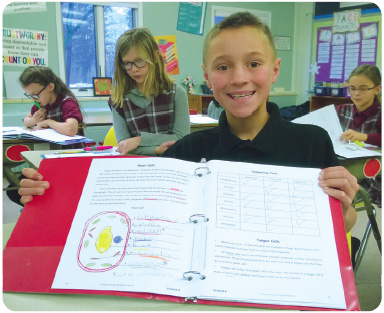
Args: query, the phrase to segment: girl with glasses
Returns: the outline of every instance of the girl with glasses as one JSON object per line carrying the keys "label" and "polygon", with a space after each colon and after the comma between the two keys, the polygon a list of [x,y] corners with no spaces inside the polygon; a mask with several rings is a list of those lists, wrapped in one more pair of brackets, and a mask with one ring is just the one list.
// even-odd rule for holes
{"label": "girl with glasses", "polygon": [[351,104],[343,104],[336,107],[338,114],[344,132],[340,139],[348,141],[353,141],[357,140],[381,147],[381,103],[379,96],[381,89],[381,75],[379,69],[375,66],[365,64],[356,68],[352,71],[348,80],[349,86],[348,88],[352,102]]}
{"label": "girl with glasses", "polygon": [[148,29],[142,28],[137,28],[127,31],[121,35],[116,44],[115,63],[115,68],[111,93],[111,97],[108,102],[112,110],[114,130],[118,144],[118,151],[123,154],[130,153],[140,155],[159,155],[177,140],[188,134],[190,130],[188,98],[184,89],[171,81],[166,72],[164,59],[154,38]]}
{"label": "girl with glasses", "polygon": [[[80,107],[74,95],[62,80],[48,67],[36,66],[30,66],[24,70],[19,79],[26,96],[35,102],[30,112],[24,119],[25,126],[30,127],[35,127],[38,129],[51,128],[64,135],[73,136],[77,134],[84,136],[83,126],[83,118]],[[81,143],[67,148],[82,148],[84,144]]]}
{"label": "girl with glasses", "polygon": [[[363,64],[352,71],[348,80],[349,86],[348,88],[352,102],[351,104],[343,104],[336,107],[339,119],[344,132],[340,139],[347,141],[359,141],[381,147],[381,99],[380,95],[382,87],[380,70],[375,66]],[[359,183],[365,188],[370,196],[372,202],[381,207],[381,175],[378,175],[375,180],[370,179],[366,179]]]}

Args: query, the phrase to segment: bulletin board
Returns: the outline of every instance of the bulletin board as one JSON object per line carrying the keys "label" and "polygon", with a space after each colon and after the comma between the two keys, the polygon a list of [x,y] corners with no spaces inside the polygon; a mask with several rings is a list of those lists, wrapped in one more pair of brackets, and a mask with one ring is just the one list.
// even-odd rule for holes
{"label": "bulletin board", "polygon": [[312,75],[312,85],[315,82],[333,82],[342,83],[347,80],[351,71],[358,66],[362,64],[368,64],[380,66],[381,62],[381,15],[370,15],[364,16],[363,13],[360,17],[360,27],[356,30],[338,33],[332,32],[334,22],[333,20],[314,22],[313,36]]}

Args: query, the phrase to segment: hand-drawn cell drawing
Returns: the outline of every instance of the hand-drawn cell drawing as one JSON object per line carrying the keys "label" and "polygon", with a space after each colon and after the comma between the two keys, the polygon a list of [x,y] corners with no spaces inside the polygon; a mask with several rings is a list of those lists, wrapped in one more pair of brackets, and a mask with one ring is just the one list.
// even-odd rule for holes
{"label": "hand-drawn cell drawing", "polygon": [[78,265],[84,270],[90,272],[102,272],[110,270],[119,265],[123,259],[125,255],[130,234],[131,224],[131,220],[124,212],[112,211],[107,211],[105,212],[100,212],[92,217],[86,222],[78,248],[77,259]]}

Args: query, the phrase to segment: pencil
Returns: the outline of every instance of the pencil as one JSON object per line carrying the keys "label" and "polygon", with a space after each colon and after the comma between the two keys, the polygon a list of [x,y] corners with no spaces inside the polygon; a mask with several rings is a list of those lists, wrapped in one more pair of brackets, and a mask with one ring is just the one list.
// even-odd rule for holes
{"label": "pencil", "polygon": [[37,101],[34,101],[34,103],[40,110],[41,108],[41,107]]}

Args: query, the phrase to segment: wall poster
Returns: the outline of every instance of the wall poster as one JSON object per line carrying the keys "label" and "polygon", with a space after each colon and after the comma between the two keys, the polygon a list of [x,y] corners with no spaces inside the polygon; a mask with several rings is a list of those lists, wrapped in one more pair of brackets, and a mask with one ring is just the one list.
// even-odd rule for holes
{"label": "wall poster", "polygon": [[326,27],[321,27],[317,29],[316,58],[316,62],[319,69],[315,77],[315,81],[320,82],[337,82],[341,83],[348,79],[349,75],[353,69],[362,64],[367,64],[376,65],[377,58],[378,36],[378,22],[371,23],[361,23],[359,29],[341,33],[336,33],[332,32],[332,26]]}
{"label": "wall poster", "polygon": [[18,66],[27,67],[33,65],[48,66],[48,33],[34,30],[3,28],[3,65]]}
{"label": "wall poster", "polygon": [[163,36],[156,36],[154,37],[159,47],[160,51],[161,54],[165,62],[166,72],[167,70],[168,75],[176,75],[180,73],[179,68],[179,64],[177,52],[176,41],[176,36],[174,35],[167,35]]}

